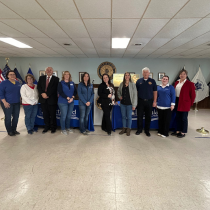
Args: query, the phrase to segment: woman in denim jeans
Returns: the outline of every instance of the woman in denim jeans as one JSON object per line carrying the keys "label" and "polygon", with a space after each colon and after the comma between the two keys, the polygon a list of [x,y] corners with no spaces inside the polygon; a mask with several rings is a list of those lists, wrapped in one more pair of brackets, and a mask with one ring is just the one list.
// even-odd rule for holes
{"label": "woman in denim jeans", "polygon": [[61,131],[62,129],[61,134],[67,135],[67,131],[70,133],[74,132],[70,129],[70,124],[71,116],[74,106],[74,99],[77,93],[77,91],[74,83],[71,78],[71,74],[67,71],[66,70],[63,74],[61,82],[58,83],[58,95],[59,93],[58,101],[58,105],[60,109],[61,115],[60,119]]}
{"label": "woman in denim jeans", "polygon": [[88,118],[91,108],[94,98],[94,91],[93,86],[94,85],[90,84],[90,78],[89,73],[85,72],[82,77],[82,82],[79,83],[78,88],[79,103],[80,117],[80,130],[83,135],[87,135],[90,131],[88,129]]}
{"label": "woman in denim jeans", "polygon": [[33,84],[35,80],[34,76],[30,74],[28,74],[25,76],[25,80],[26,84],[22,85],[20,92],[21,94],[22,99],[22,103],[25,114],[25,123],[28,133],[29,134],[33,134],[34,130],[34,126],[35,118],[37,114],[38,106],[38,94],[37,85]]}
{"label": "woman in denim jeans", "polygon": [[16,75],[14,71],[13,70],[9,70],[6,74],[6,80],[2,81],[0,84],[0,93],[1,105],[5,115],[5,126],[9,136],[14,136],[20,134],[16,129],[17,127],[19,117],[20,107],[20,91],[21,85],[16,79]]}
{"label": "woman in denim jeans", "polygon": [[[120,85],[118,89],[118,96],[121,101],[120,104],[122,117],[123,127],[122,131],[118,134],[123,135],[125,132],[127,136],[130,136],[131,127],[132,123],[132,110],[134,111],[137,105],[137,94],[136,85],[131,81],[131,77],[130,73],[126,72],[124,75],[124,77],[123,81]],[[126,117],[127,119],[127,127],[126,124]]]}

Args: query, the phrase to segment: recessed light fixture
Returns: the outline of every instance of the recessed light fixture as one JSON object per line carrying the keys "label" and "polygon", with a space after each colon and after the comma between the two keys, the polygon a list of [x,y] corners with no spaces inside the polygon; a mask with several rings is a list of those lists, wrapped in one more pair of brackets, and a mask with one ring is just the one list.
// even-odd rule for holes
{"label": "recessed light fixture", "polygon": [[130,40],[130,38],[112,38],[112,48],[126,48]]}
{"label": "recessed light fixture", "polygon": [[207,46],[210,46],[210,44],[207,44]]}
{"label": "recessed light fixture", "polygon": [[0,38],[0,42],[1,41],[14,46],[20,48],[32,48],[32,47],[21,42],[12,38]]}
{"label": "recessed light fixture", "polygon": [[141,46],[143,44],[141,43],[138,43],[133,45],[137,46]]}
{"label": "recessed light fixture", "polygon": [[68,43],[64,43],[65,46],[70,46],[72,45]]}

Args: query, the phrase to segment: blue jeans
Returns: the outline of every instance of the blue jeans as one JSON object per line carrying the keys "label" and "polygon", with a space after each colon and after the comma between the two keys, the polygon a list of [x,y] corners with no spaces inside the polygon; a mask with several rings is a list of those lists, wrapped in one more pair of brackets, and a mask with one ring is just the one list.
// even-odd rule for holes
{"label": "blue jeans", "polygon": [[[10,104],[10,108],[5,108],[3,103],[1,101],[1,105],[5,115],[5,126],[8,133],[15,131],[16,131],[17,126],[19,117],[20,109],[20,103],[12,103]],[[11,119],[12,117],[12,121]]]}
{"label": "blue jeans", "polygon": [[[121,112],[122,116],[122,120],[123,126],[125,129],[126,127],[131,129],[132,121],[132,105],[126,105],[120,104]],[[128,121],[127,125],[129,126],[126,126],[126,117]]]}
{"label": "blue jeans", "polygon": [[35,119],[37,114],[38,106],[39,105],[23,105],[23,107],[25,114],[25,124],[28,131],[31,130],[35,129],[34,128]]}
{"label": "blue jeans", "polygon": [[79,108],[80,112],[80,129],[81,133],[85,132],[88,128],[88,117],[91,109],[91,105],[89,106],[81,106],[80,104]]}
{"label": "blue jeans", "polygon": [[61,114],[60,120],[61,130],[69,129],[70,127],[70,122],[72,113],[74,106],[74,101],[71,103],[66,104],[62,103],[58,103],[58,104]]}

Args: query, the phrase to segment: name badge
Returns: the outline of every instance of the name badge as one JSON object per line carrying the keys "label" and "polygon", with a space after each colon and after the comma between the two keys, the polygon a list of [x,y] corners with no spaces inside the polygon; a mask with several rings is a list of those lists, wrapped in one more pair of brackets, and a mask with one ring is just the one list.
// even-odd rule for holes
{"label": "name badge", "polygon": [[149,85],[152,85],[152,82],[148,82]]}
{"label": "name badge", "polygon": [[72,86],[73,86],[73,84],[69,84]]}

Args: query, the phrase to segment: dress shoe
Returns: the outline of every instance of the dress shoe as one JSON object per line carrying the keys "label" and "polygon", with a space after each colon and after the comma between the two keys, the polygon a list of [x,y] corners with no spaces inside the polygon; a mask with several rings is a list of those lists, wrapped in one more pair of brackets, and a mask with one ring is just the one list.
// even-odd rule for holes
{"label": "dress shoe", "polygon": [[138,135],[140,135],[142,132],[143,131],[137,130],[135,134]]}
{"label": "dress shoe", "polygon": [[17,135],[21,134],[17,131],[14,131],[12,132],[16,135]]}
{"label": "dress shoe", "polygon": [[52,134],[56,132],[56,129],[52,129],[51,132]]}
{"label": "dress shoe", "polygon": [[150,137],[152,135],[148,132],[149,131],[145,132],[146,136]]}
{"label": "dress shoe", "polygon": [[41,132],[44,134],[47,132],[48,132],[49,129],[45,129]]}
{"label": "dress shoe", "polygon": [[14,132],[9,132],[8,135],[11,136],[16,136]]}
{"label": "dress shoe", "polygon": [[177,136],[178,133],[174,132],[170,134],[173,136]]}
{"label": "dress shoe", "polygon": [[123,127],[122,131],[119,132],[120,135],[124,134],[124,132],[125,134],[127,130],[128,129]]}
{"label": "dress shoe", "polygon": [[111,132],[107,132],[108,135],[111,136]]}
{"label": "dress shoe", "polygon": [[181,138],[185,137],[185,134],[180,133],[176,136],[179,138]]}

